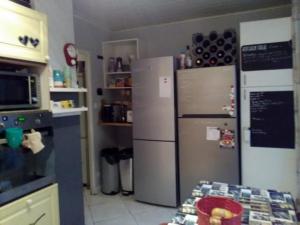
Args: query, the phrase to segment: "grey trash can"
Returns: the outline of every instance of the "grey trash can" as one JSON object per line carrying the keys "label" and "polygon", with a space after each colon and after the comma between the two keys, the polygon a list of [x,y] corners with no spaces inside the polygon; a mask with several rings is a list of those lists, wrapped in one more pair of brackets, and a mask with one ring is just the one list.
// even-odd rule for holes
{"label": "grey trash can", "polygon": [[120,151],[119,159],[120,159],[119,165],[120,169],[121,185],[121,190],[123,195],[129,195],[133,193],[133,149],[131,148],[127,148]]}
{"label": "grey trash can", "polygon": [[107,148],[102,150],[100,155],[101,181],[101,189],[102,193],[109,195],[113,195],[119,193],[120,191],[120,186],[119,179],[120,181],[119,172],[119,152],[118,148]]}

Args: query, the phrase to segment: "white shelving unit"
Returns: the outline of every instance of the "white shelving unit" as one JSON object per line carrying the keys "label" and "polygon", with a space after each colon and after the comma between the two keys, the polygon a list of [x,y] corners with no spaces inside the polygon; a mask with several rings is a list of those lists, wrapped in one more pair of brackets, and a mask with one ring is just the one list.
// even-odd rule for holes
{"label": "white shelving unit", "polygon": [[[54,118],[69,116],[79,115],[83,112],[88,111],[88,108],[86,107],[77,107],[75,108],[70,108],[66,109],[60,108],[53,108],[51,109]],[[57,88],[53,87],[51,88],[50,89],[50,93],[86,93],[88,89],[84,88]]]}
{"label": "white shelving unit", "polygon": [[133,56],[135,60],[139,58],[139,54],[138,39],[126,39],[124,40],[120,40],[104,42],[102,43],[103,55],[104,58],[103,63],[104,85],[104,89],[108,88],[113,89],[113,88],[117,89],[121,89],[119,88],[115,88],[114,85],[114,81],[119,78],[123,79],[127,78],[131,78],[131,71],[108,71],[109,63],[110,58],[112,57],[115,59],[115,63],[118,57],[122,57],[122,63],[123,65],[127,65],[128,68],[130,68],[129,61],[129,56]]}
{"label": "white shelving unit", "polygon": [[81,111],[82,112],[88,111],[88,108],[86,107],[80,107],[78,108],[61,109],[52,109],[53,116],[54,118],[61,117],[69,116],[80,115]]}
{"label": "white shelving unit", "polygon": [[[103,62],[104,92],[104,97],[107,97],[107,99],[110,99],[109,103],[115,103],[125,105],[131,109],[131,77],[132,75],[130,69],[130,59],[135,60],[139,59],[139,46],[138,39],[126,39],[124,40],[120,40],[104,42],[102,43],[103,55]],[[114,58],[116,64],[118,56],[122,58],[123,70],[119,71],[109,70],[109,66],[110,58]],[[132,127],[132,123],[125,123],[125,121],[119,122],[105,122],[99,121],[99,125],[104,126]],[[121,80],[121,84],[117,82]],[[112,68],[116,69],[116,66]],[[113,99],[113,101],[110,100]]]}
{"label": "white shelving unit", "polygon": [[74,93],[79,92],[87,92],[87,89],[85,88],[50,88],[50,92],[76,92]]}

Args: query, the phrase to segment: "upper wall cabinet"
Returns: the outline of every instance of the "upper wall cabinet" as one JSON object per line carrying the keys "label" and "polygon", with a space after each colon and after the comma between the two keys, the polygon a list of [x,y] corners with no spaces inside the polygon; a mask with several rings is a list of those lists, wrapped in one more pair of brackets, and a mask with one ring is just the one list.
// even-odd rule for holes
{"label": "upper wall cabinet", "polygon": [[48,53],[48,41],[47,20],[47,16],[34,10],[27,8],[12,2],[8,0],[1,0],[0,3],[0,57],[4,58],[21,60],[42,63],[47,63],[49,58]]}

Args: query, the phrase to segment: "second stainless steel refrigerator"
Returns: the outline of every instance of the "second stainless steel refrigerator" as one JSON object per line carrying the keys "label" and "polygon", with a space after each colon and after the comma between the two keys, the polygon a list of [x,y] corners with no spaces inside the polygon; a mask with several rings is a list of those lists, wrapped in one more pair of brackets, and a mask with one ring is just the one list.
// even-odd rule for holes
{"label": "second stainless steel refrigerator", "polygon": [[133,101],[133,135],[134,157],[134,185],[135,199],[140,201],[167,206],[177,206],[176,148],[175,127],[174,80],[174,64],[173,57],[158,57],[160,58],[144,59],[134,62],[132,70],[133,82],[133,91],[132,95]]}
{"label": "second stainless steel refrigerator", "polygon": [[185,70],[178,71],[177,76],[178,114],[179,152],[180,196],[181,202],[187,198],[199,180],[205,180],[223,182],[235,184],[239,184],[239,155],[237,143],[237,122],[235,110],[236,95],[235,92],[235,76],[236,72],[234,66],[222,66],[215,67]]}

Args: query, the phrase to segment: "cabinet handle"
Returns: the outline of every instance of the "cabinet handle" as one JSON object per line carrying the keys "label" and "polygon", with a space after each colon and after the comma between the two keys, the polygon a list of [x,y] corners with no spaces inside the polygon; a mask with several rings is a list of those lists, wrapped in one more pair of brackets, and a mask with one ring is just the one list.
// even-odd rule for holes
{"label": "cabinet handle", "polygon": [[35,39],[31,37],[30,36],[30,40],[29,38],[31,45],[32,43],[32,46],[36,48],[39,44],[39,39],[35,38]]}
{"label": "cabinet handle", "polygon": [[243,74],[244,80],[244,86],[248,85],[247,84],[247,78],[246,74]]}
{"label": "cabinet handle", "polygon": [[37,218],[34,222],[29,224],[30,225],[36,225],[46,214],[47,213],[43,213],[40,217]]}
{"label": "cabinet handle", "polygon": [[18,36],[20,37],[18,38],[21,43],[26,46],[27,46],[29,37],[26,35],[22,36]]}

